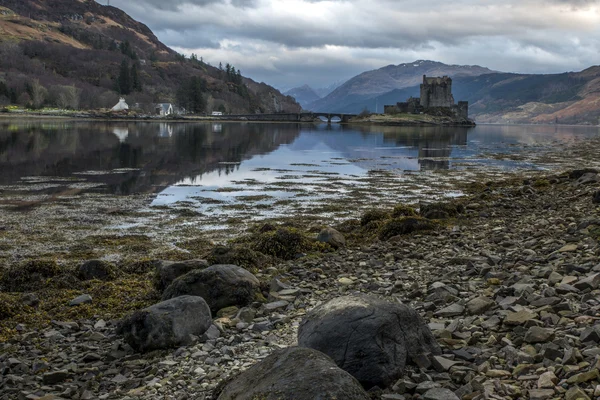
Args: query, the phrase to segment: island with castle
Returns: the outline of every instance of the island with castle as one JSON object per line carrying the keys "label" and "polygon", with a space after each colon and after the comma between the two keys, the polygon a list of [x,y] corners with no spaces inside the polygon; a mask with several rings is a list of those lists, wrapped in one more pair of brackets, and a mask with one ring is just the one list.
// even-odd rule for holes
{"label": "island with castle", "polygon": [[452,91],[452,80],[449,76],[437,77],[428,77],[424,75],[423,82],[420,86],[420,98],[411,97],[404,102],[384,106],[384,114],[373,114],[356,118],[353,122],[365,122],[388,125],[444,125],[475,126],[475,122],[469,118],[469,101],[460,101],[456,104]]}

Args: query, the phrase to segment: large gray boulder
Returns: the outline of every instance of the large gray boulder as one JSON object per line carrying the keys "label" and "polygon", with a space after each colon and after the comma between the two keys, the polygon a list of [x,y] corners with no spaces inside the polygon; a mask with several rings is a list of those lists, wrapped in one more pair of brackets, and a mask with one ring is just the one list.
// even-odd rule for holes
{"label": "large gray boulder", "polygon": [[260,291],[258,279],[250,272],[240,267],[233,265],[214,265],[203,270],[194,270],[176,279],[166,290],[163,295],[163,300],[185,295],[199,296],[205,299],[213,313],[216,314],[220,309],[231,306],[244,306],[249,304],[255,300],[256,294]]}
{"label": "large gray boulder", "polygon": [[346,372],[336,366],[332,360],[322,353],[311,349],[293,347],[275,351],[269,356],[235,378],[226,385],[218,396],[218,400],[327,400],[331,399],[358,400],[368,400],[369,397],[356,379]]}
{"label": "large gray boulder", "polygon": [[180,262],[163,261],[157,266],[154,283],[157,290],[163,291],[176,279],[194,270],[207,268],[209,265],[206,260],[196,259],[183,261]]}
{"label": "large gray boulder", "polygon": [[199,336],[205,333],[212,324],[212,318],[210,310],[206,302],[201,297],[193,296],[182,296],[156,304],[137,312],[120,322],[118,332],[124,336],[124,340],[135,349],[142,352],[186,345],[192,342],[194,336]]}
{"label": "large gray boulder", "polygon": [[440,348],[427,325],[416,311],[404,305],[387,301],[371,296],[348,296],[334,299],[314,309],[306,315],[299,328],[298,338],[299,346],[312,348],[329,355],[337,365],[355,377],[367,389],[376,386],[384,388],[392,384],[402,376],[406,364],[418,357],[441,354]]}

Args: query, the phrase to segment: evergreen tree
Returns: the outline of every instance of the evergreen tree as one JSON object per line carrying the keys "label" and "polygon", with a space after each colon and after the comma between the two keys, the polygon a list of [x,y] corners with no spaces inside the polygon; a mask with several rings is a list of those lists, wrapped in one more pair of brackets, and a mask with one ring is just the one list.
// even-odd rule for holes
{"label": "evergreen tree", "polygon": [[135,91],[142,91],[142,86],[139,75],[137,63],[133,63],[130,74],[131,78],[131,86],[134,92]]}
{"label": "evergreen tree", "polygon": [[206,100],[204,94],[206,90],[206,83],[201,77],[192,77],[181,84],[177,92],[177,99],[180,105],[187,109],[188,112],[195,113],[202,113],[206,108]]}
{"label": "evergreen tree", "polygon": [[127,95],[131,93],[132,89],[132,82],[130,68],[127,59],[123,59],[120,69],[119,75],[117,81],[118,86],[119,90],[119,93],[123,95]]}

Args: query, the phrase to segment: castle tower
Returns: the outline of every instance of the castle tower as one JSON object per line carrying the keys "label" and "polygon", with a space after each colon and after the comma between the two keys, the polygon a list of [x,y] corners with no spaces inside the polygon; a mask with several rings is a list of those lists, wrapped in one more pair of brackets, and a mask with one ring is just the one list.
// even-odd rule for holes
{"label": "castle tower", "polygon": [[452,92],[452,79],[447,76],[428,78],[423,74],[423,83],[420,87],[420,103],[424,108],[437,107],[453,107],[455,104]]}

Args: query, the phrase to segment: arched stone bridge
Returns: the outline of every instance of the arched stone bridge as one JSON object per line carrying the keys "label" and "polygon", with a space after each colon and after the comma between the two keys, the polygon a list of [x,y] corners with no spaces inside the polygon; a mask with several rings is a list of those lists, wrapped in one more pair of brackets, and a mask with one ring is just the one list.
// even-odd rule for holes
{"label": "arched stone bridge", "polygon": [[354,114],[330,113],[310,112],[305,113],[287,113],[265,114],[232,115],[226,115],[217,119],[229,119],[231,118],[242,119],[250,121],[282,121],[299,122],[303,120],[312,119],[319,117],[326,118],[328,123],[331,123],[333,118],[339,118],[341,123],[347,123],[352,118],[358,116]]}

